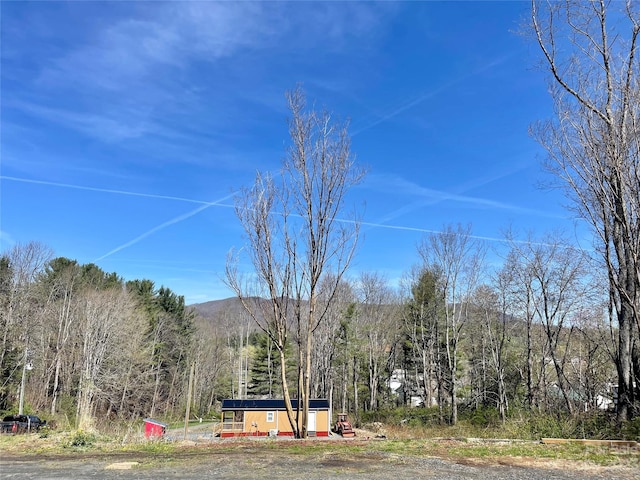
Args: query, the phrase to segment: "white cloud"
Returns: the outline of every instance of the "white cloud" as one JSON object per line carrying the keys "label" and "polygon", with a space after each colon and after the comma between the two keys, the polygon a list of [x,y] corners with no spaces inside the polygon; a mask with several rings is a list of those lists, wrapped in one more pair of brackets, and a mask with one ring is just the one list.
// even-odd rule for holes
{"label": "white cloud", "polygon": [[167,70],[186,68],[190,61],[197,59],[213,62],[247,47],[258,45],[268,32],[255,26],[260,24],[260,4],[221,2],[180,2],[157,5],[143,11],[142,17],[119,19],[107,25],[86,42],[57,59],[42,72],[41,82],[55,86],[74,86],[87,89],[98,89],[121,91],[140,86],[142,82],[156,83],[163,78],[156,76],[162,73],[167,74]]}
{"label": "white cloud", "polygon": [[[148,135],[170,135],[164,124],[179,127],[196,115],[206,112],[210,124],[208,133],[222,130],[233,121],[233,115],[245,115],[232,106],[227,94],[209,97],[218,88],[232,91],[234,96],[266,106],[283,105],[283,92],[274,87],[259,94],[234,84],[231,76],[229,85],[210,84],[204,67],[215,67],[218,61],[252,52],[264,52],[259,61],[268,63],[271,55],[286,55],[302,46],[317,45],[322,52],[340,48],[348,38],[373,32],[389,7],[366,4],[247,2],[170,2],[166,3],[142,3],[123,10],[109,9],[101,12],[105,19],[75,36],[77,42],[49,57],[44,56],[37,61],[40,71],[31,85],[14,94],[12,107],[105,142],[142,138]],[[238,60],[237,67],[250,83],[255,64]],[[67,37],[64,31],[58,31],[61,40]],[[277,97],[277,102],[269,100],[266,96]],[[298,80],[292,77],[290,88]]]}
{"label": "white cloud", "polygon": [[72,111],[60,108],[50,108],[35,104],[29,104],[15,101],[12,105],[41,118],[64,125],[65,127],[73,129],[106,141],[122,140],[140,137],[151,132],[156,129],[152,123],[142,115],[117,115],[113,117],[106,113],[101,115],[97,113]]}
{"label": "white cloud", "polygon": [[15,241],[11,235],[7,232],[2,230],[0,230],[0,252],[3,252],[14,246],[16,242]]}
{"label": "white cloud", "polygon": [[[40,80],[46,84],[123,91],[144,81],[159,81],[158,74],[173,69],[185,69],[194,61],[211,63],[249,49],[270,51],[275,48],[294,49],[303,44],[320,46],[325,50],[338,49],[348,38],[367,35],[375,30],[376,26],[391,7],[360,4],[323,2],[303,4],[266,2],[172,2],[134,11],[140,16],[114,20],[81,45],[53,61],[42,73]],[[295,37],[294,43],[285,39]]]}

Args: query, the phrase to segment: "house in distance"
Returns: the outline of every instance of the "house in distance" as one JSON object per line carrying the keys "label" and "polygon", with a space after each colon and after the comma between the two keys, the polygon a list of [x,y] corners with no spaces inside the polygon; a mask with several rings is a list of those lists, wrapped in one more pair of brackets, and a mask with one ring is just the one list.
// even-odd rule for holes
{"label": "house in distance", "polygon": [[[223,399],[222,404],[222,413],[223,423],[221,435],[222,438],[245,436],[293,436],[294,434],[288,419],[284,399]],[[308,436],[324,437],[329,436],[331,427],[331,414],[329,401],[325,399],[311,399],[309,403]],[[298,405],[297,399],[291,399],[294,412]]]}

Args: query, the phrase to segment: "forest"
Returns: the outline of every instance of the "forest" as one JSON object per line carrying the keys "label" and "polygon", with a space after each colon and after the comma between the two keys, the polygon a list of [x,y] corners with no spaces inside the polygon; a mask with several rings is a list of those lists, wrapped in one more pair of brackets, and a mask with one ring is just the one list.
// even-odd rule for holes
{"label": "forest", "polygon": [[[485,247],[469,237],[468,229],[451,227],[426,239],[415,254],[424,264],[410,273],[398,288],[391,288],[385,278],[373,272],[341,282],[321,326],[315,330],[310,398],[330,398],[335,410],[350,412],[356,423],[402,406],[425,412],[438,424],[455,424],[458,411],[481,414],[499,424],[512,415],[584,416],[598,414],[615,418],[616,382],[616,328],[608,319],[606,280],[593,274],[599,271],[587,256],[552,238],[513,245],[502,266],[488,279],[481,272]],[[69,428],[96,428],[107,421],[131,422],[146,417],[178,419],[185,415],[190,367],[195,366],[191,412],[194,417],[214,418],[222,398],[280,398],[279,358],[272,341],[231,298],[213,317],[205,318],[173,291],[147,280],[124,281],[115,273],[105,273],[93,264],[82,265],[67,258],[54,258],[47,246],[34,242],[14,247],[0,258],[2,329],[0,411],[15,411],[21,398],[20,387],[24,374],[24,407]],[[295,399],[300,371],[295,355],[288,355],[287,375]],[[638,332],[634,331],[634,370],[638,373]],[[286,351],[298,351],[300,340],[293,333]]]}

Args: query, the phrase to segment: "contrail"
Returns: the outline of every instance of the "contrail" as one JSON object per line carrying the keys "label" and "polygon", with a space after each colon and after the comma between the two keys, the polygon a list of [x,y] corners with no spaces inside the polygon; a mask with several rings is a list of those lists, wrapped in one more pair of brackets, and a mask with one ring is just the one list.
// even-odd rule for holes
{"label": "contrail", "polygon": [[213,202],[209,202],[191,211],[167,221],[157,226],[108,252],[95,260],[95,262],[102,260],[126,248],[135,244],[154,233],[167,227],[191,217],[212,206],[217,206],[232,207],[229,205],[225,205],[220,203],[234,195],[233,193]]}
{"label": "contrail", "polygon": [[[96,262],[104,259],[126,248],[135,244],[154,233],[183,220],[187,219],[212,206],[216,206],[228,208],[233,208],[235,206],[221,203],[235,195],[234,192],[218,200],[211,202],[180,197],[135,192],[101,188],[45,181],[0,175],[0,179],[28,183],[46,185],[83,190],[125,195],[152,198],[173,200],[201,204],[198,208],[167,221],[157,226],[129,241],[117,247],[94,260]],[[438,234],[443,233],[442,231],[422,228],[371,222],[357,222],[362,225],[370,227],[386,229]],[[500,238],[476,236],[472,235],[469,237],[495,242],[505,243],[507,240]],[[340,219],[338,217],[337,221],[344,223],[355,223],[354,220]],[[393,211],[389,219],[396,218]],[[525,241],[514,241],[517,243],[532,243]]]}
{"label": "contrail", "polygon": [[465,195],[466,192],[474,188],[488,184],[513,172],[505,172],[497,175],[479,178],[453,188],[451,192],[446,192],[423,187],[417,184],[396,177],[386,178],[380,176],[372,180],[385,184],[385,188],[391,188],[420,198],[420,200],[407,204],[379,218],[378,223],[382,223],[391,220],[416,209],[434,205],[447,201],[469,204],[476,206],[509,211],[516,213],[555,218],[563,218],[562,216],[548,214],[547,212],[483,198]]}
{"label": "contrail", "polygon": [[419,104],[429,98],[434,96],[450,87],[450,86],[456,82],[450,82],[450,83],[440,87],[430,92],[423,94],[404,104],[392,111],[375,120],[359,129],[357,129],[350,134],[353,137],[382,123]]}
{"label": "contrail", "polygon": [[406,111],[432,97],[433,97],[468,78],[472,77],[503,63],[514,55],[509,55],[497,59],[471,72],[462,75],[428,92],[423,93],[412,100],[401,105],[390,112],[382,116],[368,124],[351,132],[351,136],[353,137],[382,123]]}
{"label": "contrail", "polygon": [[26,183],[45,185],[82,190],[116,194],[161,199],[173,200],[192,203],[196,203],[211,206],[211,202],[180,197],[143,193],[119,190],[84,186],[46,181],[7,176],[0,176],[0,179]]}
{"label": "contrail", "polygon": [[[384,228],[396,230],[412,231],[424,233],[440,234],[447,233],[443,231],[439,230],[428,229],[416,227],[409,227],[405,226],[384,224],[369,222],[358,222],[362,225],[378,228]],[[507,240],[501,238],[489,237],[473,235],[465,235],[471,238],[496,242],[506,242]]]}
{"label": "contrail", "polygon": [[[569,245],[557,245],[549,243],[532,241],[492,237],[475,235],[465,235],[466,237],[485,241],[501,243],[510,243],[523,244],[552,247],[557,246],[564,248],[571,249],[576,247]],[[446,232],[439,230],[427,229],[423,228],[384,224],[380,224],[371,222],[358,222],[363,225],[370,227],[391,229],[396,230],[411,231],[423,233],[428,233],[436,235],[443,234],[449,234],[452,232]],[[354,223],[353,221],[343,220],[338,220],[344,223],[349,222]],[[584,249],[579,247],[579,250],[587,251]],[[459,235],[459,233],[453,232],[454,235]]]}

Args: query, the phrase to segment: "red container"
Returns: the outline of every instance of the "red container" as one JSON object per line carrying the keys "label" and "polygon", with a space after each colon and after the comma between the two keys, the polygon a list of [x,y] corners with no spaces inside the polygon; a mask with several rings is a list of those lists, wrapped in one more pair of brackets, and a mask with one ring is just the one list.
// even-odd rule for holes
{"label": "red container", "polygon": [[167,425],[163,423],[153,419],[148,418],[144,419],[145,425],[145,438],[158,437],[162,437],[166,432]]}

